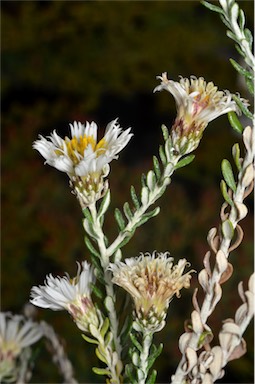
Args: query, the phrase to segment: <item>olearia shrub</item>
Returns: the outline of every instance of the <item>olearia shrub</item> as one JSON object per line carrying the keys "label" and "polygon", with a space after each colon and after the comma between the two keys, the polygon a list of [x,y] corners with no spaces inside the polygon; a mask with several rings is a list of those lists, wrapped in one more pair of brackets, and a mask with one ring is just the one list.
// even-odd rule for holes
{"label": "olearia shrub", "polygon": [[[157,372],[153,367],[163,348],[163,344],[155,345],[153,339],[155,333],[159,333],[175,313],[170,302],[181,297],[182,289],[190,289],[191,280],[198,281],[192,299],[193,309],[189,320],[185,320],[185,331],[179,340],[181,359],[175,373],[169,372],[169,381],[173,384],[186,384],[213,383],[224,376],[224,370],[227,363],[242,356],[247,351],[243,335],[253,316],[253,276],[250,277],[247,289],[240,282],[238,290],[242,303],[231,319],[222,319],[222,326],[217,336],[207,322],[223,295],[222,285],[231,277],[234,267],[229,260],[229,255],[242,242],[243,232],[239,223],[249,212],[243,200],[252,192],[254,175],[254,134],[250,124],[244,127],[237,115],[243,114],[248,118],[253,118],[248,101],[226,90],[222,91],[212,82],[208,82],[202,77],[181,78],[177,81],[171,80],[165,71],[159,78],[160,83],[153,91],[167,90],[175,98],[177,113],[171,129],[162,124],[163,142],[159,149],[159,155],[153,157],[153,168],[141,177],[141,189],[139,193],[131,186],[130,201],[115,209],[114,215],[118,231],[116,238],[110,241],[105,227],[105,218],[111,203],[110,164],[127,145],[132,145],[132,128],[123,129],[116,119],[109,123],[102,138],[98,138],[98,128],[95,122],[75,122],[70,125],[70,137],[61,138],[54,130],[49,137],[40,136],[32,146],[45,158],[45,163],[68,175],[70,187],[82,210],[87,251],[87,259],[78,264],[78,272],[75,277],[46,275],[44,284],[32,287],[30,301],[35,306],[56,311],[66,310],[76,325],[85,342],[93,344],[100,364],[92,370],[98,375],[105,376],[107,383],[155,384]],[[199,270],[193,269],[188,255],[183,258],[171,257],[175,250],[139,250],[136,257],[128,257],[123,248],[132,238],[138,228],[160,213],[160,207],[155,205],[168,187],[175,171],[190,164],[195,157],[193,153],[198,147],[208,124],[223,114],[228,114],[231,126],[243,137],[243,149],[237,143],[231,148],[236,171],[228,159],[223,159],[221,189],[224,200],[220,212],[221,227],[209,229],[207,240],[209,247]],[[31,376],[30,354],[23,353],[43,336],[52,342],[54,356],[67,383],[76,382],[71,365],[64,352],[53,329],[46,322],[37,323],[7,314],[0,314],[0,378],[6,381],[29,380]],[[245,27],[245,15],[234,0],[220,0],[219,6],[204,2],[205,6],[219,13],[228,28],[228,36],[234,40],[238,51],[246,64],[244,68],[232,59],[233,67],[245,78],[249,91],[253,93],[254,58],[251,52],[252,39],[250,31]],[[125,312],[125,321],[120,323],[117,289],[121,289],[129,304],[120,309]],[[128,353],[123,352],[128,345]]]}

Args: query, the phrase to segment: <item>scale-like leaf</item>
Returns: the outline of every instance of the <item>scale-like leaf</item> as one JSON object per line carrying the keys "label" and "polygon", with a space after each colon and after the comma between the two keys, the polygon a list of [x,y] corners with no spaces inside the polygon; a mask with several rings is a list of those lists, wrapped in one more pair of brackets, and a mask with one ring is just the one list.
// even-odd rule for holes
{"label": "scale-like leaf", "polygon": [[132,219],[133,215],[128,202],[125,202],[123,208],[124,213],[126,217],[129,221]]}
{"label": "scale-like leaf", "polygon": [[84,210],[83,208],[83,213],[87,220],[92,223],[93,221],[91,213],[89,209],[90,208],[85,208]]}
{"label": "scale-like leaf", "polygon": [[206,1],[201,1],[202,4],[207,8],[211,10],[221,14],[224,15],[224,11],[219,7],[212,4]]}
{"label": "scale-like leaf", "polygon": [[121,231],[124,230],[124,229],[126,225],[124,218],[121,212],[118,208],[116,208],[114,214],[116,220]]}
{"label": "scale-like leaf", "polygon": [[234,95],[232,96],[234,100],[237,104],[239,108],[240,108],[244,115],[248,117],[248,118],[253,120],[253,115],[243,103],[238,96]]}
{"label": "scale-like leaf", "polygon": [[95,339],[93,339],[84,334],[82,334],[82,338],[88,342],[92,344],[98,344],[99,342]]}
{"label": "scale-like leaf", "polygon": [[160,159],[161,159],[163,165],[166,165],[167,161],[166,155],[164,149],[162,145],[160,145],[159,150]]}
{"label": "scale-like leaf", "polygon": [[106,317],[104,321],[103,325],[100,331],[100,333],[102,337],[103,339],[106,333],[109,328],[110,323],[108,318]]}
{"label": "scale-like leaf", "polygon": [[143,351],[143,347],[142,346],[138,341],[133,333],[131,331],[130,336],[130,338],[135,347],[140,351],[138,352],[142,352]]}
{"label": "scale-like leaf", "polygon": [[108,208],[110,204],[110,191],[109,189],[103,198],[101,202],[100,207],[98,212],[98,216],[99,218],[104,215]]}
{"label": "scale-like leaf", "polygon": [[156,156],[153,156],[153,162],[155,174],[157,178],[157,180],[159,180],[161,176],[161,170],[159,162]]}
{"label": "scale-like leaf", "polygon": [[92,291],[101,301],[104,297],[104,294],[103,293],[95,284],[91,283]]}
{"label": "scale-like leaf", "polygon": [[155,188],[156,182],[157,182],[155,173],[151,170],[150,170],[147,175],[147,185],[150,191],[151,191]]}
{"label": "scale-like leaf", "polygon": [[234,113],[233,111],[228,113],[228,118],[231,125],[233,129],[239,133],[242,133],[243,131],[243,127],[238,118],[235,112]]}
{"label": "scale-like leaf", "polygon": [[142,187],[141,194],[141,201],[144,206],[146,206],[148,204],[149,200],[149,189],[145,186],[146,187]]}
{"label": "scale-like leaf", "polygon": [[146,382],[146,384],[154,384],[156,379],[157,373],[156,369],[155,371],[154,369]]}
{"label": "scale-like leaf", "polygon": [[237,143],[233,145],[232,150],[233,159],[234,159],[236,166],[239,172],[241,169],[240,148],[238,143]]}
{"label": "scale-like leaf", "polygon": [[136,225],[136,227],[138,227],[145,223],[151,218],[155,216],[160,212],[160,208],[158,207],[157,207],[155,209],[151,211],[144,214],[140,220]]}
{"label": "scale-like leaf", "polygon": [[230,162],[226,159],[224,159],[221,164],[222,172],[224,178],[228,186],[234,191],[236,191],[236,184],[235,182],[233,173],[232,168]]}
{"label": "scale-like leaf", "polygon": [[84,238],[85,239],[85,243],[90,252],[97,257],[100,258],[100,253],[95,249],[90,240],[86,235]]}
{"label": "scale-like leaf", "polygon": [[254,78],[254,74],[249,71],[248,71],[245,69],[240,65],[233,59],[230,59],[230,61],[234,68],[242,75],[251,80],[255,79]]}
{"label": "scale-like leaf", "polygon": [[164,140],[166,141],[169,137],[169,133],[168,128],[164,125],[161,126],[161,127],[163,135]]}
{"label": "scale-like leaf", "polygon": [[140,203],[138,198],[134,187],[132,185],[131,187],[131,191],[130,189],[131,195],[131,197],[135,207],[138,210],[140,207]]}
{"label": "scale-like leaf", "polygon": [[111,377],[111,372],[108,370],[103,368],[93,367],[92,369],[94,373],[96,373],[98,375],[106,375]]}
{"label": "scale-like leaf", "polygon": [[222,194],[225,200],[228,204],[233,205],[233,202],[228,193],[226,184],[224,180],[221,180],[221,181],[220,185]]}
{"label": "scale-like leaf", "polygon": [[228,239],[232,239],[234,234],[234,229],[232,224],[230,220],[226,219],[228,220],[225,220],[222,224],[222,232],[225,238]]}
{"label": "scale-like leaf", "polygon": [[195,156],[193,153],[192,155],[190,155],[186,156],[179,161],[175,166],[175,169],[178,169],[185,166],[189,164],[194,160]]}
{"label": "scale-like leaf", "polygon": [[151,368],[157,358],[161,353],[163,349],[163,344],[161,343],[158,348],[154,345],[153,344],[150,352],[150,355],[148,359],[148,371]]}

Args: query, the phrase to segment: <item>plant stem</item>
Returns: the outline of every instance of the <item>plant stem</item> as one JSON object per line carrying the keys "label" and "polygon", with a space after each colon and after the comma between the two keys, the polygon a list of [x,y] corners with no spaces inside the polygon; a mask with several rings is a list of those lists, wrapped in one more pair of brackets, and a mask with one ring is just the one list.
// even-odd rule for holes
{"label": "plant stem", "polygon": [[149,369],[148,365],[150,352],[151,343],[152,345],[153,334],[152,332],[145,329],[144,328],[143,335],[143,341],[142,345],[143,349],[141,353],[140,354],[140,366],[137,371],[138,381],[139,384],[145,384],[148,374]]}
{"label": "plant stem", "polygon": [[[105,287],[107,296],[111,298],[114,304],[115,302],[115,294],[112,281],[111,280],[111,276],[108,270],[109,262],[109,257],[107,253],[107,249],[105,243],[103,230],[97,215],[97,211],[95,203],[89,206],[90,211],[92,216],[94,230],[97,235],[97,240],[99,251],[101,256],[100,260],[104,275]],[[121,359],[121,355],[122,347],[120,343],[120,340],[118,336],[118,326],[119,328],[118,320],[116,312],[114,305],[113,304],[111,310],[107,310],[111,326],[111,331],[112,331],[115,348],[118,355],[120,361]]]}
{"label": "plant stem", "polygon": [[175,169],[176,165],[182,156],[183,155],[171,155],[171,162],[169,161],[166,165],[163,173],[159,182],[155,186],[154,190],[149,194],[149,198],[147,204],[142,204],[140,208],[136,210],[132,218],[128,223],[124,229],[120,232],[118,236],[113,242],[106,250],[106,256],[111,257],[114,253],[120,246],[122,242],[126,237],[128,233],[132,233],[143,216],[149,207],[155,203],[158,198],[162,195],[166,187],[170,182],[169,178],[173,173]]}

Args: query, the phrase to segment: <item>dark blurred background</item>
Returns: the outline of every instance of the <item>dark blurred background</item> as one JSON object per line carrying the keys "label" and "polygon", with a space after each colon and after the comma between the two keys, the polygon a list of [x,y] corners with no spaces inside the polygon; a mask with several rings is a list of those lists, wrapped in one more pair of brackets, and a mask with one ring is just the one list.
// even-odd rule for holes
{"label": "dark blurred background", "polygon": [[[139,190],[141,172],[147,172],[152,166],[152,155],[158,153],[158,147],[162,140],[160,127],[162,123],[170,127],[176,113],[174,99],[166,92],[153,94],[153,88],[159,84],[156,76],[167,70],[169,78],[177,80],[179,76],[201,75],[208,81],[212,80],[219,88],[241,93],[243,97],[248,96],[241,80],[229,63],[229,57],[239,60],[232,41],[227,38],[225,28],[217,14],[209,11],[196,1],[2,1],[2,10],[2,277],[2,310],[20,312],[29,298],[31,286],[41,284],[48,273],[63,275],[66,270],[72,277],[76,272],[76,260],[90,259],[83,241],[82,215],[77,202],[69,189],[67,176],[48,166],[44,166],[42,157],[32,149],[32,143],[40,134],[47,135],[55,128],[60,135],[68,134],[69,123],[78,120],[82,122],[95,120],[103,130],[108,122],[117,117],[123,129],[131,126],[134,136],[118,161],[112,162],[109,178],[112,192],[112,209],[107,218],[105,231],[112,240],[116,234],[116,226],[112,213],[114,207],[121,207],[128,198],[131,183]],[[201,269],[204,255],[207,250],[206,236],[209,229],[219,224],[219,211],[222,201],[219,185],[221,179],[220,164],[223,157],[231,159],[231,146],[241,138],[229,126],[226,115],[209,124],[192,164],[176,172],[169,188],[160,201],[161,213],[137,231],[132,241],[122,249],[124,257],[137,256],[140,251],[169,250],[176,259],[186,257],[197,270]],[[244,243],[230,256],[235,268],[232,278],[223,286],[224,296],[209,323],[217,331],[223,319],[233,316],[241,301],[237,292],[237,284],[242,279],[247,287],[247,280],[253,269],[253,222],[251,213],[241,224],[245,232]],[[67,313],[38,310],[37,320],[44,319],[54,325],[57,332],[64,339],[79,382],[86,383],[100,382],[100,378],[91,372],[91,367],[98,364],[93,352],[94,347],[85,343]],[[166,328],[155,337],[156,344],[164,339],[164,351],[157,362],[158,382],[168,381],[179,360],[178,339],[183,330],[183,324],[191,309],[191,290],[171,303]],[[242,383],[253,382],[253,334],[251,325],[245,335],[248,345],[248,352],[244,357],[229,364],[226,376],[221,382]],[[33,383],[62,382],[60,377],[42,348],[38,353]],[[239,3],[245,12],[249,29],[253,24],[253,1],[243,1]],[[252,200],[249,196],[246,203],[252,211]],[[193,287],[197,284],[194,276]]]}

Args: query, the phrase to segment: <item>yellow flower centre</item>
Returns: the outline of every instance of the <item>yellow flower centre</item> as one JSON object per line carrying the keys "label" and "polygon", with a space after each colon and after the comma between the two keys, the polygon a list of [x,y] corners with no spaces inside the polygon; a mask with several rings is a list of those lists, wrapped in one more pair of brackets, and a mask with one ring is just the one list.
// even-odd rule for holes
{"label": "yellow flower centre", "polygon": [[[73,162],[74,164],[78,164],[80,160],[84,157],[84,152],[88,146],[91,146],[92,150],[95,152],[97,157],[99,156],[106,151],[107,144],[104,138],[102,139],[97,143],[93,136],[88,136],[84,135],[79,137],[74,136],[70,141],[70,139],[66,137],[65,139],[65,143],[67,148],[68,155]],[[60,150],[55,150],[56,154],[60,155],[63,152]]]}

